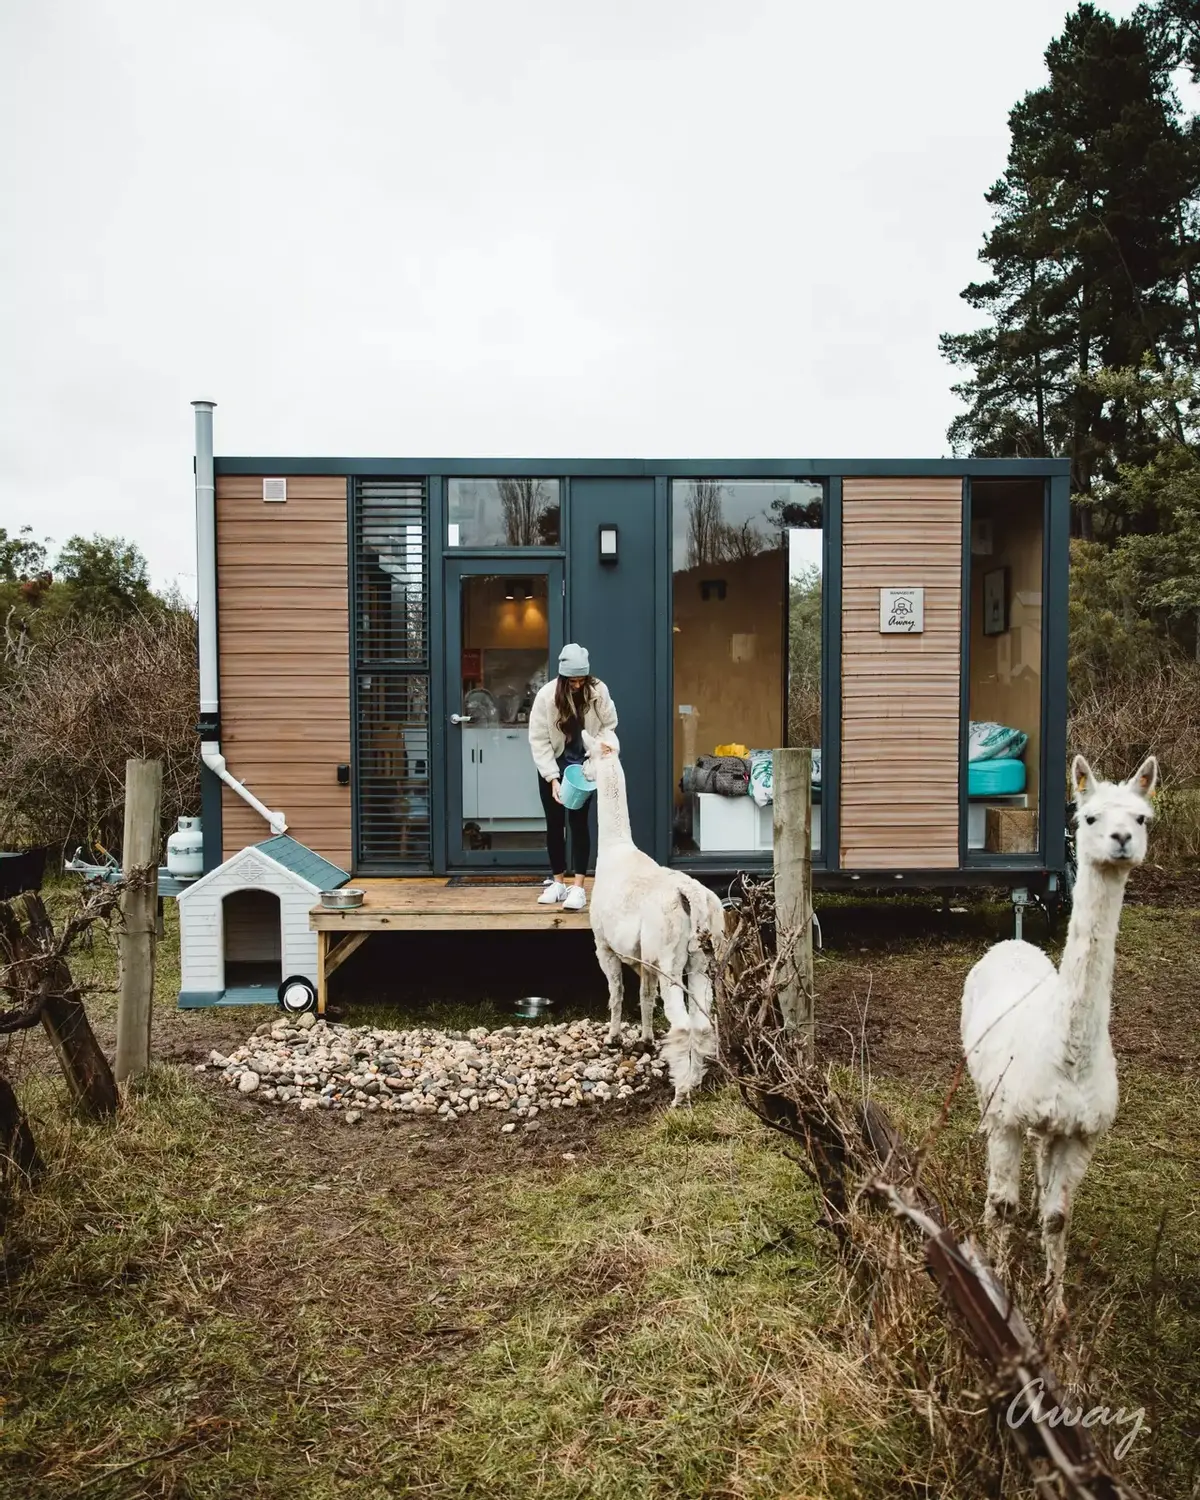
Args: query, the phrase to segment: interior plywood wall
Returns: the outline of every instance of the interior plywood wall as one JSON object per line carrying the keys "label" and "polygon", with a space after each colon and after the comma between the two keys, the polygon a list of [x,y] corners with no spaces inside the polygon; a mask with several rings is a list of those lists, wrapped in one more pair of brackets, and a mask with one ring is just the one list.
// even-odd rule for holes
{"label": "interior plywood wall", "polygon": [[[744,559],[708,564],[675,573],[673,619],[675,728],[673,785],[676,802],[682,766],[693,758],[687,737],[694,734],[694,754],[711,755],[718,744],[741,743],[750,748],[773,748],[783,743],[784,634],[786,587],[786,552],[775,549]],[[724,582],[724,598],[713,588],[705,599],[702,582]],[[692,715],[679,716],[680,705],[691,707]]]}
{"label": "interior plywood wall", "polygon": [[[337,784],[337,765],[351,762],[347,522],[347,480],[343,477],[288,477],[286,502],[263,502],[262,477],[220,476],[216,479],[219,669],[223,752],[231,772],[271,809],[284,811],[290,835],[344,869],[351,869],[351,804],[349,787]],[[222,789],[223,858],[270,836],[268,824],[228,787]]]}
{"label": "interior plywood wall", "polygon": [[[1040,481],[976,481],[972,488],[972,520],[990,522],[992,552],[971,557],[971,632],[970,715],[973,720],[991,720],[1019,729],[1030,736],[1024,754],[1029,807],[1036,807],[1040,789],[1042,689],[1044,484]],[[983,634],[984,578],[989,571],[1009,568],[1009,628],[997,636]]]}
{"label": "interior plywood wall", "polygon": [[[845,479],[843,486],[842,734],[840,856],[843,869],[904,870],[957,868],[959,861],[959,742],[961,674],[962,479],[884,479]],[[924,588],[924,632],[912,635],[880,634],[880,589],[890,587]]]}

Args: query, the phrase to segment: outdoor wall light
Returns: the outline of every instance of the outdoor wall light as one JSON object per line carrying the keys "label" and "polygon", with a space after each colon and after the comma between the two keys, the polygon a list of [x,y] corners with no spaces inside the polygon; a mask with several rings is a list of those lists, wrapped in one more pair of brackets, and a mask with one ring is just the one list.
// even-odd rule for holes
{"label": "outdoor wall light", "polygon": [[602,525],[599,529],[599,559],[602,564],[615,564],[618,560],[618,527],[614,525]]}

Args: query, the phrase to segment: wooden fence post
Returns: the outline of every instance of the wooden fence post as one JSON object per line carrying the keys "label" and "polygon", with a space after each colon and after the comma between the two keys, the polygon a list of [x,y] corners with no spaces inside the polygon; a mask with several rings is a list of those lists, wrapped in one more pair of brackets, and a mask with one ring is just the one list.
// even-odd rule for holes
{"label": "wooden fence post", "polygon": [[776,929],[778,945],[790,938],[790,946],[778,967],[778,994],[786,1028],[801,1034],[811,1060],[814,1054],[815,1029],[811,886],[811,749],[789,748],[773,751],[773,823]]}
{"label": "wooden fence post", "polygon": [[0,949],[6,950],[11,959],[36,967],[38,978],[34,1015],[39,1016],[55,1051],[74,1102],[89,1116],[100,1119],[116,1112],[119,1103],[116,1085],[107,1058],[93,1034],[80,994],[74,984],[66,958],[55,955],[56,935],[40,895],[28,892],[22,899],[28,927],[24,933],[11,907],[0,902]]}
{"label": "wooden fence post", "polygon": [[123,920],[119,940],[122,961],[117,1023],[115,1073],[118,1083],[149,1066],[151,1021],[154,984],[157,917],[157,874],[159,857],[162,761],[127,760],[122,869],[128,886],[122,893]]}
{"label": "wooden fence post", "polygon": [[41,1164],[32,1132],[11,1085],[0,1074],[0,1210],[11,1181],[19,1176],[28,1181],[40,1172]]}

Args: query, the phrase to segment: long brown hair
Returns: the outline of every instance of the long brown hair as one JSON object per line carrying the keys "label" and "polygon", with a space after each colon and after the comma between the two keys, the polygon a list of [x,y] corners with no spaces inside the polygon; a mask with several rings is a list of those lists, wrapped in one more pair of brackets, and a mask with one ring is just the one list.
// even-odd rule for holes
{"label": "long brown hair", "polygon": [[586,712],[594,700],[597,680],[594,676],[588,676],[579,690],[572,692],[568,678],[561,675],[557,678],[554,698],[556,721],[565,738],[573,739],[582,728]]}

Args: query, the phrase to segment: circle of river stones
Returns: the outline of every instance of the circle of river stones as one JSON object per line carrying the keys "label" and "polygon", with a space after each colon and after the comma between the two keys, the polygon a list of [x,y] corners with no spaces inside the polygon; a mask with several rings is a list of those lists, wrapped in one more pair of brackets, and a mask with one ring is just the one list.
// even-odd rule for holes
{"label": "circle of river stones", "polygon": [[550,1111],[600,1105],[645,1092],[665,1074],[665,1064],[654,1054],[626,1051],[639,1045],[640,1030],[631,1024],[623,1028],[621,1052],[604,1046],[607,1023],[589,1021],[459,1032],[422,1028],[400,1031],[331,1024],[308,1013],[261,1026],[247,1043],[226,1056],[215,1050],[196,1070],[219,1072],[222,1082],[247,1096],[301,1110],[340,1110],[347,1125],[371,1114],[437,1117],[449,1123],[487,1109],[503,1115],[502,1133],[538,1129],[538,1115]]}

